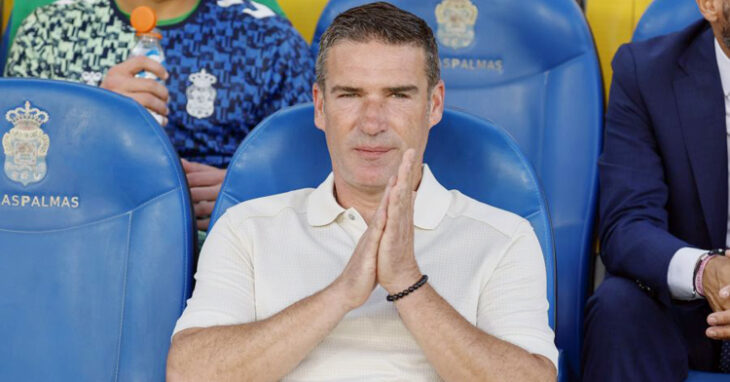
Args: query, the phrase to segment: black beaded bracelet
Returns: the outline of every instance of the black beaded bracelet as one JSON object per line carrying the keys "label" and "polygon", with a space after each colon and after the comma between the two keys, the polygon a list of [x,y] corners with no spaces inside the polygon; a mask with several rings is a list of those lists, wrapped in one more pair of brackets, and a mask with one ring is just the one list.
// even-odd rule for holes
{"label": "black beaded bracelet", "polygon": [[428,275],[423,275],[417,282],[408,288],[399,293],[386,296],[387,301],[395,301],[404,297],[413,292],[422,286],[426,283],[428,279]]}

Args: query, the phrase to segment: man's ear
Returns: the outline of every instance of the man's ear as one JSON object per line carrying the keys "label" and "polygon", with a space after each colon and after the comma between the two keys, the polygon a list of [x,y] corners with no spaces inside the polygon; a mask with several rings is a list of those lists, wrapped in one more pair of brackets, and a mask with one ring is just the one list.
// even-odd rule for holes
{"label": "man's ear", "polygon": [[699,9],[703,16],[708,22],[713,23],[717,21],[720,16],[720,12],[722,12],[722,1],[712,0],[696,0]]}
{"label": "man's ear", "polygon": [[312,90],[314,106],[314,111],[315,113],[314,118],[314,122],[317,128],[323,131],[325,130],[324,104],[324,89],[319,87],[318,83],[315,83]]}
{"label": "man's ear", "polygon": [[444,81],[440,80],[437,84],[431,91],[430,106],[430,110],[429,129],[437,124],[441,121],[444,109],[445,89]]}

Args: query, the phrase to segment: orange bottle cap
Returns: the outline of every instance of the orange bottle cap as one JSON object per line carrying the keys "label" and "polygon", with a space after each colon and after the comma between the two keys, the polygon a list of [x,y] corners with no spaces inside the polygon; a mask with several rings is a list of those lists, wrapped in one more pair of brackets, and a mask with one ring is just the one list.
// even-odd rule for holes
{"label": "orange bottle cap", "polygon": [[138,34],[145,34],[150,32],[156,27],[157,19],[155,12],[150,7],[144,6],[139,6],[134,9],[131,14],[130,18],[131,24],[134,28]]}

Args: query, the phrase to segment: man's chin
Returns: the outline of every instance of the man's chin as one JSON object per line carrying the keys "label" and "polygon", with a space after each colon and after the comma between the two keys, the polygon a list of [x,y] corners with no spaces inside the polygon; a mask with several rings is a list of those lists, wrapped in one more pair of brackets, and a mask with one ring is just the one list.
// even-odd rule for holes
{"label": "man's chin", "polygon": [[376,191],[377,190],[381,190],[385,188],[387,184],[390,177],[389,173],[383,169],[379,169],[379,171],[374,171],[373,172],[371,168],[369,171],[365,171],[361,170],[355,177],[355,182],[362,188]]}
{"label": "man's chin", "polygon": [[375,192],[383,190],[386,187],[388,179],[357,179],[357,184],[358,182],[360,189],[367,190]]}

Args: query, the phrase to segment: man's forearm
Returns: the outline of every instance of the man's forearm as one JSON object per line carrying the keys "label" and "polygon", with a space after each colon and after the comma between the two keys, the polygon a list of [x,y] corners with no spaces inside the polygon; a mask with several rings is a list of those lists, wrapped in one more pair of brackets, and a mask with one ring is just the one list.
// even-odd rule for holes
{"label": "man's forearm", "polygon": [[169,381],[210,381],[227,380],[272,381],[278,380],[290,372],[340,321],[348,311],[344,304],[340,304],[341,299],[335,286],[331,286],[313,295],[301,300],[266,320],[239,325],[187,329],[175,335],[168,358],[167,377]]}
{"label": "man's forearm", "polygon": [[555,381],[557,371],[547,358],[531,354],[519,347],[491,336],[470,324],[432,288],[427,284],[414,293],[396,301],[396,306],[404,323],[421,347],[429,361],[445,381]]}

